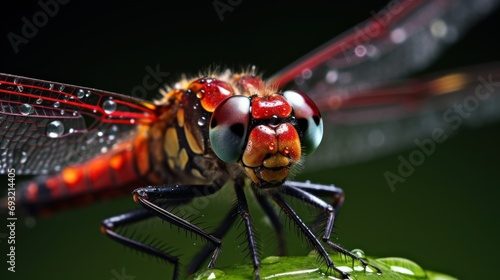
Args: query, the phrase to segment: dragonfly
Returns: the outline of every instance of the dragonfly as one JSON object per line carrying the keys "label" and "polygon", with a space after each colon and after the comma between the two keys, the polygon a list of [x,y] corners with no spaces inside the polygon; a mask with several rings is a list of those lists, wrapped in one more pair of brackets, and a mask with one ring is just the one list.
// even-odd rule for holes
{"label": "dragonfly", "polygon": [[[338,124],[344,122],[348,125],[360,121],[358,116],[375,120],[412,115],[423,110],[441,110],[456,100],[462,100],[479,82],[470,76],[480,73],[475,70],[466,70],[459,76],[448,75],[439,77],[433,76],[423,81],[420,89],[414,90],[385,82],[425,65],[451,41],[455,39],[452,31],[460,33],[478,18],[485,15],[485,5],[469,9],[476,4],[469,1],[442,1],[437,5],[415,1],[407,1],[390,11],[395,15],[393,25],[376,27],[378,22],[369,21],[364,24],[372,33],[380,29],[379,35],[371,37],[367,34],[345,34],[267,80],[278,88],[284,85],[289,85],[306,93],[318,106],[326,123]],[[89,161],[96,167],[96,177],[103,183],[101,176],[106,170],[98,166],[109,162],[130,163],[125,152],[123,157],[112,158],[111,154],[128,150],[126,139],[137,139],[142,127],[147,127],[157,123],[161,114],[172,114],[175,110],[168,108],[161,112],[160,105],[103,91],[5,74],[1,77],[4,94],[1,100],[8,106],[2,106],[4,121],[8,122],[17,118],[23,121],[13,121],[3,136],[4,140],[12,136],[8,132],[36,133],[40,132],[51,148],[45,150],[41,144],[31,146],[18,140],[5,142],[3,168],[12,167],[17,171],[28,174],[60,173],[64,181],[84,178],[82,169],[75,168]],[[381,139],[390,133],[378,130],[357,147],[359,157],[372,156],[365,148],[375,153],[399,147],[387,141],[380,145]],[[36,203],[28,206],[35,214],[81,201],[67,201],[60,204],[50,200],[57,196],[50,194],[48,202],[35,195]],[[134,182],[117,190],[98,192],[93,189],[90,197],[85,197],[81,204],[101,196],[111,196],[129,192],[142,183]],[[412,45],[430,36],[430,51],[425,51],[423,55],[417,53],[407,61],[401,62],[401,53],[410,54]],[[344,156],[324,152],[311,164],[346,160]],[[304,187],[309,192],[341,191],[329,186]],[[41,186],[48,186],[52,174],[34,181],[31,190]],[[396,61],[408,67],[388,73],[384,65],[395,65],[386,61]],[[331,143],[337,132],[327,125],[323,142]],[[450,11],[461,7],[467,11],[467,18],[456,19]],[[194,117],[199,127],[208,127],[209,115]],[[28,126],[25,131],[18,126],[30,118],[35,119],[32,131]],[[195,83],[203,83],[203,79],[182,82],[181,91]],[[187,134],[184,130],[184,145],[194,142],[188,133],[196,134],[190,128]],[[152,178],[151,182],[162,184],[171,182],[171,178]],[[166,118],[178,120],[193,115],[184,113]],[[416,23],[427,28],[413,30],[409,27]],[[260,88],[260,82],[250,82],[251,87]],[[483,67],[485,79],[492,71]],[[244,194],[238,193],[239,201],[245,202]],[[276,202],[286,207],[277,195]],[[84,185],[77,186],[82,180],[75,180],[76,189]],[[255,79],[254,74],[246,74],[249,79]],[[262,207],[266,209],[266,200],[262,200]],[[174,96],[172,90],[164,96]],[[157,209],[150,204],[148,210]],[[194,190],[195,186],[189,185],[189,190]],[[369,39],[365,42],[357,42],[361,39]],[[228,78],[216,78],[216,82]],[[122,170],[122,174],[134,174]],[[165,211],[158,209],[162,214],[168,215]],[[105,221],[112,222],[117,216]],[[64,146],[68,149],[53,149]],[[174,174],[185,174],[183,170]],[[257,272],[258,262],[254,259]],[[140,189],[147,192],[154,189]],[[251,180],[254,175],[247,173]],[[15,147],[8,143],[18,143]],[[253,179],[254,183],[262,178]]]}

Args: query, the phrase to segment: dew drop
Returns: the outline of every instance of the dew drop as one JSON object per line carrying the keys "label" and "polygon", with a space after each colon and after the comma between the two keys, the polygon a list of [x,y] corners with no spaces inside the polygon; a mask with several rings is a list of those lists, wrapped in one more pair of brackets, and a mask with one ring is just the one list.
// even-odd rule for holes
{"label": "dew drop", "polygon": [[72,128],[70,128],[69,131],[69,133],[73,133],[76,131]]}
{"label": "dew drop", "polygon": [[64,85],[60,85],[58,89],[58,91],[62,92],[65,88],[65,86]]}
{"label": "dew drop", "polygon": [[108,151],[107,147],[102,147],[100,151],[102,153],[106,153]]}
{"label": "dew drop", "polygon": [[60,107],[60,102],[56,102],[52,105],[56,108]]}
{"label": "dew drop", "polygon": [[21,154],[20,163],[23,164],[26,162],[28,157],[26,152],[23,151]]}
{"label": "dew drop", "polygon": [[21,104],[19,109],[20,109],[21,114],[24,115],[28,115],[33,113],[34,112],[34,108],[30,105],[28,104]]}
{"label": "dew drop", "polygon": [[36,101],[36,104],[41,104],[43,100],[40,98],[39,97]]}
{"label": "dew drop", "polygon": [[15,84],[19,83],[19,78],[15,78],[13,81],[14,85]]}
{"label": "dew drop", "polygon": [[270,143],[268,147],[269,150],[272,151],[275,149],[275,144],[274,143]]}
{"label": "dew drop", "polygon": [[88,90],[85,95],[85,97],[89,97],[91,94],[92,93]]}
{"label": "dew drop", "polygon": [[105,100],[103,104],[103,108],[105,113],[109,114],[113,113],[116,109],[117,106],[115,102],[111,100]]}
{"label": "dew drop", "polygon": [[196,94],[197,98],[201,99],[203,97],[203,93],[201,91]]}
{"label": "dew drop", "polygon": [[54,84],[50,83],[48,89],[51,90],[54,88]]}
{"label": "dew drop", "polygon": [[64,109],[63,111],[62,109],[60,112],[61,115],[64,115],[65,113]]}
{"label": "dew drop", "polygon": [[24,88],[23,86],[19,85],[17,87],[17,91],[19,92],[23,92]]}
{"label": "dew drop", "polygon": [[79,89],[77,93],[77,97],[80,99],[82,99],[85,95],[84,91],[81,89]]}
{"label": "dew drop", "polygon": [[202,118],[198,119],[198,122],[197,122],[199,126],[204,126],[206,123],[206,118],[204,117],[200,117]]}
{"label": "dew drop", "polygon": [[47,132],[48,137],[52,138],[56,138],[62,135],[64,131],[64,126],[61,122],[56,120],[57,121],[53,121],[47,125],[46,134]]}
{"label": "dew drop", "polygon": [[100,131],[96,134],[100,137],[104,136],[103,135],[103,132],[101,131]]}
{"label": "dew drop", "polygon": [[285,148],[284,146],[283,153],[286,155],[290,153],[290,149],[287,145]]}
{"label": "dew drop", "polygon": [[353,249],[351,252],[355,255],[360,258],[365,258],[365,254],[363,250],[359,249]]}
{"label": "dew drop", "polygon": [[135,119],[130,119],[130,123],[133,124],[135,123]]}

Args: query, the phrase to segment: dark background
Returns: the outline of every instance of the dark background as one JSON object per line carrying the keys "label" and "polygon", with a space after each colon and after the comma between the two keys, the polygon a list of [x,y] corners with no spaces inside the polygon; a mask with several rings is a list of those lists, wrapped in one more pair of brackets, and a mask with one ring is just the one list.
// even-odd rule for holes
{"label": "dark background", "polygon": [[[145,67],[159,64],[162,71],[172,73],[164,82],[173,84],[182,73],[193,74],[216,64],[238,69],[254,63],[269,76],[321,44],[369,17],[371,11],[376,11],[385,5],[385,1],[351,1],[347,4],[320,4],[310,1],[295,4],[258,1],[243,1],[220,20],[210,1],[201,4],[193,1],[134,4],[128,1],[111,1],[105,4],[74,0],[60,7],[59,11],[27,44],[20,45],[16,55],[6,37],[9,32],[20,34],[23,15],[30,19],[41,8],[35,3],[2,8],[0,47],[0,71],[25,76],[91,87],[129,94],[134,87],[141,84],[146,72]],[[335,240],[349,249],[362,248],[369,255],[406,257],[429,269],[444,272],[465,279],[494,274],[499,248],[498,236],[499,158],[500,124],[496,122],[479,128],[465,128],[455,137],[438,146],[435,153],[392,193],[382,177],[383,171],[395,169],[398,154],[407,155],[410,150],[363,163],[300,174],[297,179],[342,186],[346,190],[347,199],[337,224]],[[112,272],[124,270],[138,279],[166,279],[172,269],[150,258],[131,252],[100,234],[98,225],[102,219],[135,207],[131,199],[127,197],[59,214],[51,218],[38,220],[32,229],[19,225],[17,229],[16,273],[7,273],[4,258],[7,252],[5,239],[0,239],[1,279],[119,279]],[[440,70],[477,63],[495,61],[500,58],[497,27],[499,12],[483,21],[458,43],[449,49],[430,69]],[[171,231],[156,231],[158,236],[175,247],[185,263],[201,242],[175,229]],[[247,260],[238,245],[243,241],[236,236],[244,229],[238,228],[226,239],[219,266]],[[209,226],[229,205],[231,193],[219,197],[218,207],[208,207],[204,218]],[[263,244],[269,244],[274,238],[257,213],[256,221]],[[306,254],[309,248],[294,241],[289,254]],[[138,229],[157,228],[162,226],[152,222]],[[264,255],[274,254],[273,246],[265,246]],[[5,175],[0,177],[0,182],[7,182]],[[305,210],[304,216],[313,215]]]}

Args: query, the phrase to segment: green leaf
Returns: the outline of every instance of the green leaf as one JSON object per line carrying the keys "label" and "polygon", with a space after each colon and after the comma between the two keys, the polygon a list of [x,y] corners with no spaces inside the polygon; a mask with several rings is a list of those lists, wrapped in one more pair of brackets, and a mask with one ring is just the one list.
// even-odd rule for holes
{"label": "green leaf", "polygon": [[[365,257],[361,250],[357,249],[353,252],[367,260],[370,265],[379,268],[382,272],[380,275],[374,268],[369,266],[364,270],[359,262],[354,262],[349,258],[338,254],[330,255],[337,268],[349,273],[352,279],[361,280],[370,279],[382,279],[405,280],[415,279],[428,280],[456,280],[456,278],[443,274],[425,270],[414,262],[403,258],[392,257],[386,258]],[[320,262],[320,259],[315,252],[311,252],[308,256],[271,256],[263,259],[260,271],[261,279],[306,279],[310,280],[315,279],[336,279],[340,277],[330,270],[327,270],[326,266]],[[248,263],[216,269],[205,269],[198,272],[188,279],[194,280],[211,279],[253,279],[253,266]]]}

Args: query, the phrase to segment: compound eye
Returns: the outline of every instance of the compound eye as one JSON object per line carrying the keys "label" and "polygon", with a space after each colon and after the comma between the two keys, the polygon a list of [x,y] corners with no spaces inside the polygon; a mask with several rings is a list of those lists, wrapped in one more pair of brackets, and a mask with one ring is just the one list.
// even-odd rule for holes
{"label": "compound eye", "polygon": [[233,96],[226,99],[217,106],[212,115],[210,122],[209,133],[209,137],[212,149],[217,156],[222,160],[229,163],[233,163],[238,161],[242,155],[249,124],[250,114],[250,98],[243,96]]}
{"label": "compound eye", "polygon": [[305,147],[304,154],[309,155],[317,149],[323,137],[323,124],[319,110],[312,100],[305,94],[295,91],[284,91],[283,95],[293,109],[295,118],[296,118],[299,135],[300,135],[302,144]]}

